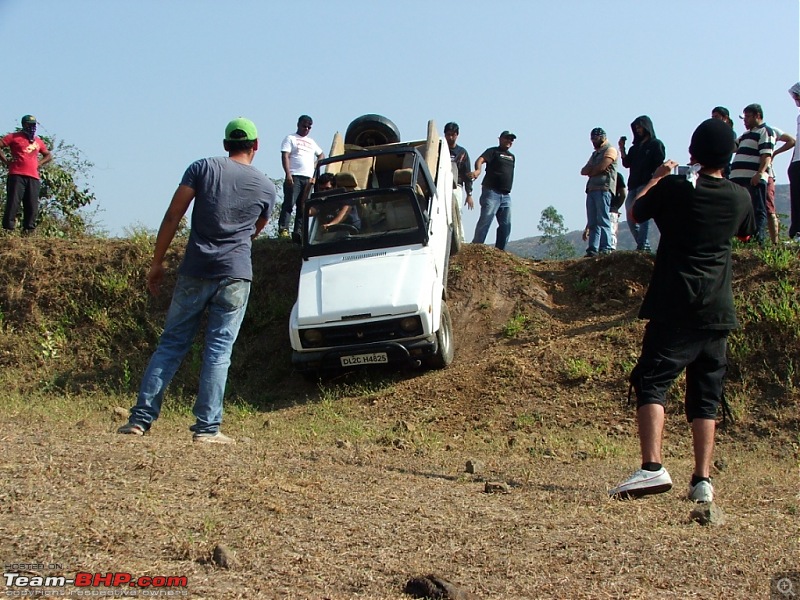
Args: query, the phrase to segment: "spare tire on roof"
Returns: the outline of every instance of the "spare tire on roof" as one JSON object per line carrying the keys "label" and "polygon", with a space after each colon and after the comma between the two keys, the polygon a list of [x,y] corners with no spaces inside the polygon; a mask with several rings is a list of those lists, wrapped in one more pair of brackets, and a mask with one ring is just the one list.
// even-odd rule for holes
{"label": "spare tire on roof", "polygon": [[345,144],[366,147],[395,143],[400,141],[400,134],[396,125],[389,119],[380,115],[374,114],[368,114],[357,118],[351,122],[346,131],[344,140]]}

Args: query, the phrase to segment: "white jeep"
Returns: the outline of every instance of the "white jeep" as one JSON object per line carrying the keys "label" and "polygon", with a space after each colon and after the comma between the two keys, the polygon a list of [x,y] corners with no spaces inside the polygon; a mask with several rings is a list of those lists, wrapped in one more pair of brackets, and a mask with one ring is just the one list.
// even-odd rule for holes
{"label": "white jeep", "polygon": [[460,203],[454,191],[454,171],[447,145],[429,120],[426,140],[401,143],[394,123],[377,115],[366,115],[352,122],[344,139],[337,131],[329,157],[319,163],[315,177],[327,172],[335,177],[334,189],[311,192],[302,209],[303,227],[302,262],[297,299],[290,315],[289,330],[295,368],[304,373],[364,365],[395,363],[444,369],[454,358],[451,320],[445,298],[450,254],[455,254],[461,246]]}

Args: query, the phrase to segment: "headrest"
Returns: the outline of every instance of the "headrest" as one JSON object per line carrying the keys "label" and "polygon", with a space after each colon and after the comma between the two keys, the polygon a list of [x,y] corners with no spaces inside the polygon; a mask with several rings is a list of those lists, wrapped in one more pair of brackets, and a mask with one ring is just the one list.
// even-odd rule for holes
{"label": "headrest", "polygon": [[350,172],[344,171],[338,173],[335,175],[336,181],[336,186],[344,188],[356,188],[358,184],[355,175]]}
{"label": "headrest", "polygon": [[393,185],[397,186],[410,185],[412,179],[413,173],[413,169],[409,168],[405,168],[394,171],[393,178]]}

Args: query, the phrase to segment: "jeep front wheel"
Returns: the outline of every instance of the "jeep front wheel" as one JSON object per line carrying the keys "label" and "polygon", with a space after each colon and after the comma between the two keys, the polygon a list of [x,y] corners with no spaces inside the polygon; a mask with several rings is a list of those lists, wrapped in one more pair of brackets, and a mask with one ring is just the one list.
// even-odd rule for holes
{"label": "jeep front wheel", "polygon": [[463,239],[463,227],[461,218],[460,203],[460,189],[455,189],[452,201],[452,216],[453,214],[452,223],[450,253],[451,257],[455,255],[461,250]]}
{"label": "jeep front wheel", "polygon": [[452,334],[452,322],[447,304],[443,300],[442,305],[442,312],[440,322],[440,326],[436,334],[437,349],[435,354],[430,357],[427,362],[427,366],[434,369],[441,369],[450,365],[454,358],[454,348]]}

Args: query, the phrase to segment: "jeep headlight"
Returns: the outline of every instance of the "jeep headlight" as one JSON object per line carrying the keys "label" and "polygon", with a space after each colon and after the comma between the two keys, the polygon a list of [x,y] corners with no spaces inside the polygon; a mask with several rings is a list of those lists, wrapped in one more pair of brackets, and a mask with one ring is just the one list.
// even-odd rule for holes
{"label": "jeep headlight", "polygon": [[417,317],[405,317],[400,322],[400,328],[405,332],[409,333],[415,331],[419,328],[419,321]]}
{"label": "jeep headlight", "polygon": [[321,331],[317,329],[308,329],[302,331],[302,336],[304,341],[309,345],[319,345],[323,340],[323,336]]}

